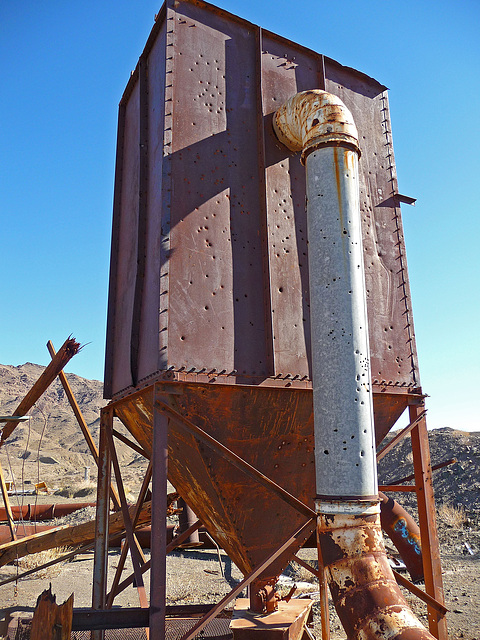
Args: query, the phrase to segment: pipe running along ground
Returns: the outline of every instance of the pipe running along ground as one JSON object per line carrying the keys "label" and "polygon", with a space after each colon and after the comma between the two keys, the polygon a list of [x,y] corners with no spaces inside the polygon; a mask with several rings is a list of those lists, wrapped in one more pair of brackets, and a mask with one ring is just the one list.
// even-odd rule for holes
{"label": "pipe running along ground", "polygon": [[339,98],[319,89],[295,94],[274,114],[273,125],[278,137],[291,151],[302,151],[302,161],[306,166],[307,210],[309,254],[311,330],[315,443],[319,555],[324,566],[335,606],[349,639],[369,640],[401,638],[405,640],[433,638],[414,616],[399,590],[387,559],[381,531],[377,480],[364,270],[359,198],[358,135],[352,115]]}

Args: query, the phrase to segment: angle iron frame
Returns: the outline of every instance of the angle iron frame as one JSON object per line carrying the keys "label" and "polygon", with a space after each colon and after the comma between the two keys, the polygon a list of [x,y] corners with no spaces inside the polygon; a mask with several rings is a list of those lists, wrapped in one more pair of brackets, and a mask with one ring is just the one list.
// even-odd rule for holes
{"label": "angle iron frame", "polygon": [[[129,399],[131,394],[112,401],[101,412],[101,425],[99,451],[99,476],[97,502],[97,523],[92,600],[92,609],[102,610],[111,608],[116,595],[133,582],[143,591],[142,574],[153,567],[150,606],[144,592],[140,594],[142,607],[150,607],[150,632],[164,635],[166,610],[165,575],[165,556],[202,524],[199,520],[190,528],[167,545],[164,522],[166,510],[167,462],[167,437],[169,420],[174,420],[177,425],[187,430],[228,460],[270,489],[303,514],[312,517],[312,510],[208,434],[165,404],[165,391],[154,382],[154,416],[153,451],[136,506],[135,515],[139,512],[147,492],[149,481],[152,474],[152,520],[157,519],[157,527],[152,521],[152,537],[151,560],[145,562],[138,549],[134,532],[136,516],[126,525],[127,537],[110,593],[106,590],[108,557],[108,511],[110,500],[111,467],[116,466],[116,478],[120,496],[121,508],[125,510],[126,503],[121,474],[115,451],[113,421],[116,406]],[[385,490],[416,491],[422,545],[425,580],[425,592],[398,575],[399,582],[427,604],[429,630],[439,640],[448,640],[448,636],[435,512],[430,455],[423,395],[408,397],[410,424],[397,435],[392,446],[388,445],[379,451],[379,458],[384,456],[409,433],[411,438],[415,480],[415,486],[381,487]],[[300,536],[312,522],[310,518],[296,533],[251,573],[233,590],[207,613],[181,640],[190,640],[258,575]],[[328,640],[328,611],[324,579],[320,581],[322,608],[322,639]],[[120,582],[128,548],[135,548],[132,558],[134,570],[132,575]],[[137,450],[139,445],[128,442],[132,449]],[[323,572],[319,569],[319,578]]]}

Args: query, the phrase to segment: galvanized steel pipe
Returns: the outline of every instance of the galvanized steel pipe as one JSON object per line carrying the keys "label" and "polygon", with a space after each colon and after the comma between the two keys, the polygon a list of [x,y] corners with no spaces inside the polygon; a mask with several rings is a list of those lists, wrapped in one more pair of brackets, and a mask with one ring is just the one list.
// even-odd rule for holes
{"label": "galvanized steel pipe", "polygon": [[357,131],[350,112],[337,97],[322,91],[306,91],[294,96],[277,111],[274,121],[280,140],[290,140],[290,149],[302,148],[302,157],[306,164],[311,326],[317,494],[325,498],[377,498],[377,483],[366,303],[359,199]]}
{"label": "galvanized steel pipe", "polygon": [[397,586],[386,557],[380,525],[367,318],[359,196],[358,137],[352,115],[339,98],[324,91],[313,90],[296,94],[276,112],[273,122],[278,138],[293,151],[301,150],[306,172],[314,415],[318,535],[322,558],[337,611],[349,638],[432,638],[411,613]]}

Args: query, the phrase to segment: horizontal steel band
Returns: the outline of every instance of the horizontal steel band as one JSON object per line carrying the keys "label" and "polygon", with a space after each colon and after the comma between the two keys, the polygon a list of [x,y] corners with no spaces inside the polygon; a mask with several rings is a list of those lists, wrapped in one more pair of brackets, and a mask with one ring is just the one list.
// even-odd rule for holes
{"label": "horizontal steel band", "polygon": [[314,501],[317,514],[337,514],[360,515],[373,515],[379,513],[380,509],[380,504],[378,498],[372,498],[374,499],[353,501],[339,500],[332,501],[323,499]]}
{"label": "horizontal steel band", "polygon": [[321,137],[314,139],[305,146],[301,154],[301,160],[302,164],[305,164],[307,156],[319,149],[325,147],[341,147],[356,152],[359,158],[361,157],[361,153],[360,149],[351,138],[341,137],[336,135],[329,138]]}

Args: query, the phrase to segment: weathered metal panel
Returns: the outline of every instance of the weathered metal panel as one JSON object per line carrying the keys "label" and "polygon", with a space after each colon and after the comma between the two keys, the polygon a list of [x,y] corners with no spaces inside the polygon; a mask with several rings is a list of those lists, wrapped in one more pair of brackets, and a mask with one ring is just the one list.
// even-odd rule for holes
{"label": "weathered metal panel", "polygon": [[117,300],[116,295],[117,290],[118,268],[120,257],[118,253],[121,210],[121,197],[123,177],[123,163],[125,120],[125,106],[120,103],[118,117],[116,161],[112,228],[110,266],[110,275],[108,301],[106,340],[105,369],[104,374],[104,397],[109,399],[112,395],[112,390],[114,366],[114,360],[116,348],[114,338]]}
{"label": "weathered metal panel", "polygon": [[[310,391],[306,389],[292,393],[285,388],[249,387],[237,385],[167,384],[157,383],[156,397],[226,446],[305,504],[312,507],[315,492],[314,469],[313,414]],[[300,527],[308,518],[246,474],[232,465],[230,461],[170,420],[168,439],[168,478],[218,542],[246,575],[267,556],[273,548]],[[152,452],[152,425],[154,417],[153,385],[116,403],[115,413],[129,429],[148,454]],[[269,570],[268,576],[275,576],[288,561],[282,555]],[[253,514],[256,523],[252,527]]]}
{"label": "weathered metal panel", "polygon": [[118,228],[118,245],[111,249],[118,254],[118,261],[115,286],[115,309],[108,312],[114,314],[114,323],[111,338],[114,346],[113,353],[112,392],[128,387],[132,384],[130,357],[131,337],[136,274],[137,252],[138,215],[139,169],[139,122],[140,94],[137,82],[125,107],[125,126],[123,134],[123,165],[121,170],[124,177],[122,181],[119,207],[119,211],[114,212],[114,221]]}
{"label": "weathered metal panel", "polygon": [[305,86],[319,85],[319,60],[310,58],[283,42],[263,33],[262,44],[262,97],[266,158],[266,187],[270,275],[275,375],[291,373],[303,377],[309,377],[310,328],[307,243],[307,228],[305,204],[305,171],[298,154],[294,156],[284,146],[279,144],[272,127],[272,116],[285,100]]}
{"label": "weathered metal panel", "polygon": [[361,76],[331,60],[325,59],[326,90],[341,98],[352,113],[359,133],[359,142],[362,155],[360,159],[360,199],[362,216],[365,272],[368,304],[372,376],[374,384],[419,387],[417,370],[404,244],[399,203],[395,196],[398,192],[392,142],[387,93],[384,87],[372,79]]}
{"label": "weathered metal panel", "polygon": [[175,368],[190,367],[223,370],[263,376],[267,375],[262,281],[263,270],[258,198],[256,88],[255,83],[255,35],[253,30],[211,13],[206,24],[203,9],[186,3],[175,9],[177,13],[173,26],[175,36],[171,170],[174,181],[172,195],[168,360]]}
{"label": "weathered metal panel", "polygon": [[138,364],[138,379],[143,379],[158,368],[159,350],[159,304],[162,266],[161,261],[161,242],[162,226],[165,216],[162,199],[163,144],[162,146],[165,115],[165,67],[166,33],[162,28],[148,56],[147,76],[148,80],[147,95],[147,155],[148,165],[144,168],[147,172],[146,188],[147,202],[147,210],[145,236],[145,272],[141,307]]}

